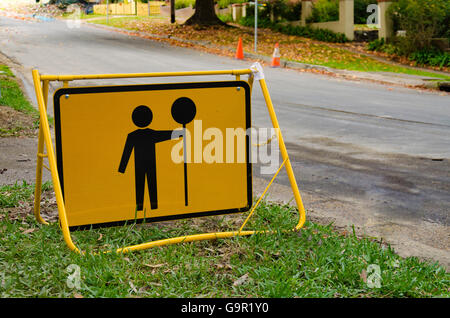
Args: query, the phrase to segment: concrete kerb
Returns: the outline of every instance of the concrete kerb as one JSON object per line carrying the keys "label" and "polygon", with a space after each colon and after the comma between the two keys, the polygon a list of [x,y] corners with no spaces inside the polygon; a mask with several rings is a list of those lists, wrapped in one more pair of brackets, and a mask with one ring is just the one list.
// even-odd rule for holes
{"label": "concrete kerb", "polygon": [[[306,71],[317,71],[323,74],[333,76],[338,76],[350,80],[362,80],[391,85],[404,86],[411,88],[429,89],[438,90],[445,90],[445,88],[450,86],[450,82],[446,81],[441,81],[429,78],[423,79],[419,77],[411,78],[415,76],[402,76],[396,73],[388,74],[384,73],[376,74],[368,72],[351,71],[339,69],[318,65],[303,63],[284,59],[280,59],[280,63],[281,67]],[[208,48],[224,50],[233,53],[234,51],[228,47],[212,45],[209,41],[197,41],[184,39],[168,35],[162,35],[139,31],[132,31],[114,27],[84,22],[82,23],[92,26],[113,31],[146,38],[151,38],[165,40],[173,40],[182,43],[194,45],[199,45]],[[245,52],[245,57],[251,60],[258,60],[270,63],[272,57],[249,52]]]}

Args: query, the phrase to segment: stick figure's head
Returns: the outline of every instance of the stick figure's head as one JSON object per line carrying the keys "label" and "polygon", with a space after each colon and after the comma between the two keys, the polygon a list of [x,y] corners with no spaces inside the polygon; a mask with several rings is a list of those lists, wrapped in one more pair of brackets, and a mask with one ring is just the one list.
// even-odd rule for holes
{"label": "stick figure's head", "polygon": [[147,126],[151,123],[153,118],[153,114],[150,108],[149,107],[144,105],[139,105],[141,106],[136,107],[133,112],[132,115],[132,120],[135,125],[142,128]]}

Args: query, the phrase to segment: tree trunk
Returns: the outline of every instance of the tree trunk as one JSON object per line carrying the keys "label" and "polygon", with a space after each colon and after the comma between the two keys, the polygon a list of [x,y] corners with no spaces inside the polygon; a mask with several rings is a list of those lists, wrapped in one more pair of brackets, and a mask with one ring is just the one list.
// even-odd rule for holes
{"label": "tree trunk", "polygon": [[222,22],[217,16],[215,12],[214,5],[214,0],[196,0],[195,8],[195,12],[185,23],[185,25],[199,25],[203,26],[220,25],[226,25],[226,23]]}

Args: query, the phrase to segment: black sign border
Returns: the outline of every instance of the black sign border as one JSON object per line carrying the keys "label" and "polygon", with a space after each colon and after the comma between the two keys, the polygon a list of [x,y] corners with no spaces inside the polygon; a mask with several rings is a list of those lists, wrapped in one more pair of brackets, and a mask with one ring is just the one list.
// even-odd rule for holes
{"label": "black sign border", "polygon": [[[244,81],[223,81],[219,82],[202,82],[180,83],[154,84],[146,84],[115,86],[70,87],[59,88],[54,94],[54,106],[55,138],[57,165],[58,173],[63,197],[64,199],[64,177],[63,170],[62,149],[60,99],[63,95],[98,93],[144,91],[210,88],[217,88],[230,87],[243,88],[245,92],[246,129],[251,128],[251,90],[249,84]],[[252,168],[251,159],[250,138],[246,134],[246,145],[247,153],[246,157],[247,165],[247,205],[243,207],[231,209],[199,212],[173,215],[158,217],[148,217],[136,219],[71,226],[68,229],[72,231],[104,227],[119,226],[129,224],[151,223],[172,220],[208,216],[237,213],[248,211],[252,204]]]}

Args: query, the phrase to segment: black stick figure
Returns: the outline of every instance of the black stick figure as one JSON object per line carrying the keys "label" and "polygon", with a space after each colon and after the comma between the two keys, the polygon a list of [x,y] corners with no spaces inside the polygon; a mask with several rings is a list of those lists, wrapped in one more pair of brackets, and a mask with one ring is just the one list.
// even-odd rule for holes
{"label": "black stick figure", "polygon": [[155,144],[164,141],[180,137],[174,133],[174,137],[172,137],[173,130],[153,130],[146,127],[152,122],[153,114],[149,107],[142,105],[135,108],[132,114],[132,120],[135,125],[144,129],[138,129],[128,134],[124,148],[118,171],[121,173],[125,172],[129,159],[134,149],[135,169],[135,180],[136,206],[138,211],[143,210],[144,195],[145,187],[145,179],[147,178],[151,209],[158,209],[157,194],[156,159],[155,152]]}

